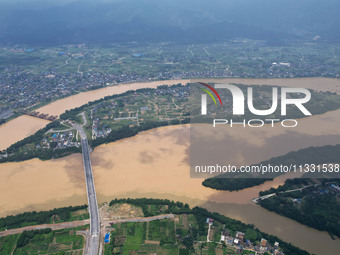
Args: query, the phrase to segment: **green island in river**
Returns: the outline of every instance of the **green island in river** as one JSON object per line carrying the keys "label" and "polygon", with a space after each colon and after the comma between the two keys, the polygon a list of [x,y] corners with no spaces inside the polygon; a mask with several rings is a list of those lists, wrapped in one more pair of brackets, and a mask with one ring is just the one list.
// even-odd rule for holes
{"label": "green island in river", "polygon": [[[75,128],[71,125],[74,123],[83,124],[90,146],[94,148],[102,144],[112,142],[135,135],[139,132],[163,126],[185,124],[190,123],[190,117],[194,122],[196,109],[191,109],[189,98],[191,84],[183,85],[179,84],[170,86],[160,86],[155,89],[147,88],[134,91],[128,91],[123,94],[108,96],[73,109],[61,114],[60,119],[50,123],[32,135],[10,146],[0,154],[0,162],[22,161],[36,157],[43,160],[62,157],[81,152],[80,145],[80,140]],[[312,98],[306,105],[314,115],[320,114],[340,108],[340,96],[332,92],[323,92],[311,90]],[[256,103],[261,107],[269,107],[267,96],[273,86],[258,86],[253,86]],[[240,186],[228,185],[229,189],[221,185],[216,186],[212,180],[204,184],[209,187],[224,190],[234,190],[254,186],[253,184],[240,181]],[[287,118],[303,118],[302,114],[293,111],[291,105],[287,112]],[[279,108],[269,117],[275,118],[279,115]],[[245,117],[251,118],[252,114],[247,112]],[[247,89],[245,85],[238,85],[243,90]],[[230,95],[224,96],[230,100]],[[256,185],[261,183],[257,180]]]}

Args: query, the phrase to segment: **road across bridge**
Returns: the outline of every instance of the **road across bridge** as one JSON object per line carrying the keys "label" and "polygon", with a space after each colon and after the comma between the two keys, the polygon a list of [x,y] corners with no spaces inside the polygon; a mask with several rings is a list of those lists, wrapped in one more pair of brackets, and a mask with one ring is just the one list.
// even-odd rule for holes
{"label": "road across bridge", "polygon": [[92,170],[90,155],[90,149],[87,138],[82,137],[81,142],[84,167],[86,183],[89,208],[90,220],[90,235],[86,243],[85,254],[88,255],[98,255],[100,236],[100,226],[98,206],[97,201]]}
{"label": "road across bridge", "polygon": [[86,184],[88,201],[90,218],[90,232],[88,238],[87,236],[85,251],[85,255],[98,255],[99,250],[100,238],[100,224],[99,213],[96,195],[94,181],[92,172],[92,168],[90,156],[90,149],[84,127],[87,123],[87,121],[84,111],[79,115],[81,115],[83,119],[83,124],[81,125],[76,123],[70,122],[73,128],[77,130],[79,135],[81,139],[82,152],[84,168]]}

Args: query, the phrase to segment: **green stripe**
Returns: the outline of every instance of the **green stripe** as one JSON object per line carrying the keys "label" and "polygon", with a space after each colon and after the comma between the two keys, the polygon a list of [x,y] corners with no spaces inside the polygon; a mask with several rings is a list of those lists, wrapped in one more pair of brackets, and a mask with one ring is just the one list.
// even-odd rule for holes
{"label": "green stripe", "polygon": [[210,94],[212,93],[207,90],[203,88],[199,88],[204,91],[208,94],[209,94],[213,101],[214,101],[215,105],[217,105],[216,101],[212,94]]}

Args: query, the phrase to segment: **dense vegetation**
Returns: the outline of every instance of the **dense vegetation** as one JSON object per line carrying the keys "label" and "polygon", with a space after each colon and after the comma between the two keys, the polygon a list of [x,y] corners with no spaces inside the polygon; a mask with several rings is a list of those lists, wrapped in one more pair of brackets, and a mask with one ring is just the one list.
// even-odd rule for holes
{"label": "dense vegetation", "polygon": [[[272,188],[268,190],[264,191],[260,191],[259,195],[262,196],[263,196],[274,193],[278,194],[280,192],[295,188],[297,187],[310,185],[310,184],[314,183],[311,179],[307,178],[296,178],[294,179],[287,179],[284,184],[276,188]],[[318,179],[318,181],[323,182],[327,182],[335,180],[333,179]]]}
{"label": "dense vegetation", "polygon": [[184,204],[181,202],[176,202],[165,199],[149,199],[145,198],[133,199],[128,198],[126,199],[116,199],[111,201],[109,205],[112,206],[113,204],[122,203],[126,203],[138,206],[142,208],[144,216],[147,217],[154,216],[160,213],[157,210],[153,211],[154,210],[150,210],[149,205],[166,205],[168,206],[168,210],[163,212],[166,213],[174,213],[178,214],[182,213],[190,213],[191,211],[188,204]]}
{"label": "dense vegetation", "polygon": [[20,236],[17,242],[17,248],[20,248],[25,246],[34,238],[38,239],[36,238],[40,235],[51,233],[49,232],[53,231],[49,228],[45,228],[47,229],[35,230],[27,231],[23,231],[23,232]]}
{"label": "dense vegetation", "polygon": [[259,185],[271,179],[259,178],[211,178],[207,179],[202,182],[203,186],[209,187],[217,190],[221,190],[236,191],[255,186]]}
{"label": "dense vegetation", "polygon": [[22,152],[17,152],[12,154],[7,157],[2,157],[4,158],[0,159],[0,163],[7,162],[11,162],[28,160],[34,158],[38,158],[42,160],[48,160],[54,158],[58,158],[67,156],[75,153],[79,153],[81,152],[81,148],[75,147],[70,147],[66,148],[54,150],[52,149],[38,149]]}
{"label": "dense vegetation", "polygon": [[[286,165],[295,164],[293,165],[313,164],[317,165],[327,163],[340,163],[340,157],[339,159],[340,149],[340,145],[328,145],[324,146],[316,147],[311,147],[303,149],[296,151],[290,152],[282,156],[275,157],[269,160],[261,162],[257,165],[263,164],[261,165]],[[239,190],[254,186],[259,185],[273,178],[236,178],[232,179],[224,178],[222,174],[217,178],[210,178],[203,181],[204,186],[219,190],[226,190],[230,191]],[[271,177],[276,177],[274,176],[268,176]]]}
{"label": "dense vegetation", "polygon": [[261,206],[269,210],[290,218],[297,221],[302,224],[312,227],[321,231],[326,231],[339,237],[340,237],[340,226],[339,222],[340,218],[339,214],[340,206],[337,202],[335,196],[328,194],[321,195],[317,194],[312,197],[308,196],[303,201],[300,208],[295,205],[294,204],[291,199],[288,198],[280,194],[271,198],[265,199],[259,202]]}
{"label": "dense vegetation", "polygon": [[76,230],[84,230],[88,229],[88,225],[75,228],[56,230],[52,231],[50,228],[33,230],[24,230],[21,234],[17,234],[0,237],[0,254],[3,255],[14,254],[12,255],[31,254],[57,254],[55,255],[74,254],[81,253],[81,250],[84,246],[85,241],[83,236],[77,235]]}
{"label": "dense vegetation", "polygon": [[3,255],[11,254],[13,250],[13,248],[16,244],[18,237],[17,235],[8,235],[10,236],[0,237],[0,254],[5,254]]}
{"label": "dense vegetation", "polygon": [[[329,191],[327,183],[340,183],[339,179],[295,179],[291,180],[287,180],[284,185],[279,186],[276,190],[273,188],[267,191],[259,193],[262,195],[266,195],[272,193],[276,193],[275,196],[259,201],[259,204],[263,207],[269,210],[290,218],[306,225],[322,231],[326,231],[339,237],[340,237],[340,216],[339,212],[340,208],[340,204],[335,193]],[[290,192],[284,193],[284,191],[295,189],[298,187],[307,187],[300,191]],[[293,199],[299,199],[299,203],[294,202]]]}
{"label": "dense vegetation", "polygon": [[52,222],[52,217],[57,218],[59,222],[63,222],[71,220],[71,214],[72,212],[87,208],[87,205],[83,205],[81,206],[74,206],[59,208],[48,211],[44,211],[36,212],[37,211],[23,213],[13,216],[8,216],[0,219],[0,230],[9,229],[13,229],[27,226],[32,225],[47,224]]}
{"label": "dense vegetation", "polygon": [[[300,249],[290,244],[284,242],[276,237],[262,232],[252,226],[254,225],[245,224],[237,220],[235,220],[219,214],[210,212],[205,209],[199,207],[195,207],[191,210],[188,205],[180,202],[176,202],[168,200],[156,199],[148,199],[144,198],[136,199],[131,199],[116,199],[111,201],[110,205],[117,203],[127,203],[135,205],[141,207],[145,216],[150,216],[155,215],[160,213],[156,210],[152,210],[153,206],[167,205],[168,209],[162,212],[164,213],[183,214],[192,214],[197,218],[198,228],[194,235],[206,235],[206,221],[207,217],[215,219],[214,220],[226,225],[229,230],[236,231],[242,231],[246,233],[246,238],[248,238],[252,241],[253,240],[257,240],[263,238],[267,239],[269,242],[273,243],[277,241],[280,242],[280,246],[285,254],[292,254],[297,255],[308,254],[307,252]],[[187,248],[192,248],[193,240],[198,236],[188,236],[186,242],[187,244]]]}

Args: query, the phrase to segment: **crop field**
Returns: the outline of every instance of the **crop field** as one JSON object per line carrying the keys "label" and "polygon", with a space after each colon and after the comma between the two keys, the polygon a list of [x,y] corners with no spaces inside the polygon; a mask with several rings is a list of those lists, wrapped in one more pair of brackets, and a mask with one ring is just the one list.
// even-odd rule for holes
{"label": "crop field", "polygon": [[[231,247],[226,247],[219,244],[221,233],[225,226],[216,221],[211,228],[210,233],[213,238],[211,243],[206,243],[208,228],[207,223],[204,227],[206,234],[202,236],[198,235],[195,240],[191,236],[196,235],[198,227],[197,220],[195,216],[191,214],[183,214],[175,216],[175,219],[165,219],[146,222],[136,222],[120,223],[112,225],[113,231],[111,231],[111,239],[110,243],[105,245],[105,255],[114,254],[149,254],[153,253],[158,254],[219,254],[235,254],[235,248]],[[194,250],[190,250],[186,247],[194,242]],[[241,254],[248,254],[246,250]]]}
{"label": "crop field", "polygon": [[89,226],[84,226],[76,228],[52,231],[49,229],[38,230],[30,231],[26,231],[21,234],[12,235],[3,237],[0,238],[0,255],[6,255],[11,254],[15,255],[38,254],[66,254],[79,255],[83,254],[83,250],[85,242],[84,237],[76,234],[76,230],[84,230]]}
{"label": "crop field", "polygon": [[174,219],[168,219],[156,220],[148,222],[137,222],[119,223],[112,226],[115,230],[111,232],[111,242],[105,246],[105,254],[114,254],[118,253],[127,254],[148,254],[152,253],[163,254],[179,254],[179,250],[186,250],[186,247],[178,237],[191,234],[191,228],[196,229],[197,225],[195,216],[191,215],[184,215],[177,215]]}

